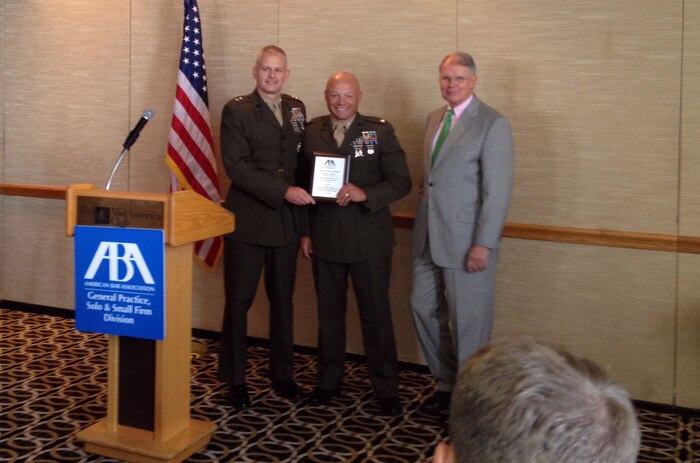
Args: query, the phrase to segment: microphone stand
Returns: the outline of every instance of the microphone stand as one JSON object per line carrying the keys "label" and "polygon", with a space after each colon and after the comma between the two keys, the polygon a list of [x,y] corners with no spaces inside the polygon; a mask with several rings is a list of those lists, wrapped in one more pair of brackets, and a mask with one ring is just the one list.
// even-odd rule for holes
{"label": "microphone stand", "polygon": [[112,171],[105,188],[106,192],[110,190],[113,179],[121,163],[128,153],[130,148],[138,138],[141,131],[146,124],[153,116],[153,111],[150,109],[146,109],[141,118],[127,137],[123,145],[123,149],[119,156],[117,161]]}
{"label": "microphone stand", "polygon": [[128,148],[124,148],[121,152],[116,163],[113,168],[110,176],[106,184],[105,190],[108,191],[110,190],[113,179],[121,163],[126,156],[128,154],[129,150]]}

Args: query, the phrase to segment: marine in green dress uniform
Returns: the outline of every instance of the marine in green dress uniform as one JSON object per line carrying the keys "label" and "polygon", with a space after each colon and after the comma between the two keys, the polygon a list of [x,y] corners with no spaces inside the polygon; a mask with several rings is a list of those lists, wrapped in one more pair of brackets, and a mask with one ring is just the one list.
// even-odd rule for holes
{"label": "marine in green dress uniform", "polygon": [[330,114],[310,120],[305,134],[303,148],[308,174],[315,151],[338,153],[350,156],[349,180],[331,201],[319,201],[309,209],[310,236],[302,238],[302,254],[312,261],[317,294],[319,325],[319,350],[317,387],[310,399],[311,404],[326,403],[340,393],[343,377],[343,367],[346,344],[346,330],[345,325],[348,279],[352,281],[360,316],[365,352],[370,375],[382,414],[395,415],[402,413],[399,397],[399,372],[389,297],[392,252],[395,241],[389,204],[408,194],[411,188],[411,181],[405,155],[391,125],[385,120],[359,114],[357,110],[362,95],[357,80],[351,73],[342,72],[333,75],[328,82],[325,95]]}
{"label": "marine in green dress uniform", "polygon": [[301,207],[314,201],[304,189],[297,186],[296,170],[305,124],[305,106],[300,100],[280,93],[289,73],[284,52],[276,46],[267,46],[260,51],[252,71],[257,84],[254,93],[230,100],[223,109],[221,128],[222,159],[231,183],[224,206],[236,215],[236,230],[225,238],[225,265],[224,272],[226,301],[222,331],[219,377],[231,386],[230,401],[236,408],[245,409],[251,405],[246,386],[247,313],[254,299],[261,273],[264,269],[265,288],[270,304],[270,373],[273,389],[284,398],[295,399],[301,394],[293,380],[293,312],[292,301],[299,239],[304,223]]}

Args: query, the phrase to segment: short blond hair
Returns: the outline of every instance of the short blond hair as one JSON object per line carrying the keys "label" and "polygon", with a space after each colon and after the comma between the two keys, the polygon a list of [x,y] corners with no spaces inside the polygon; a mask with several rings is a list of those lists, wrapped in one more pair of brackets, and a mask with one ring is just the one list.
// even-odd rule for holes
{"label": "short blond hair", "polygon": [[280,54],[284,56],[286,62],[287,57],[284,50],[278,46],[270,44],[263,47],[257,52],[256,57],[256,61],[255,59],[256,66],[259,66],[261,59],[264,54]]}

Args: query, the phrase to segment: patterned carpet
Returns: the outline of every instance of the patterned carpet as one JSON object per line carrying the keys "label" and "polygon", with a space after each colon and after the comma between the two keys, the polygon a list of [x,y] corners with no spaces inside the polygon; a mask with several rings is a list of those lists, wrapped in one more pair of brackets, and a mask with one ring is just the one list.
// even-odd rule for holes
{"label": "patterned carpet", "polygon": [[[227,404],[225,387],[216,379],[215,370],[218,342],[200,338],[207,347],[207,354],[193,358],[192,417],[215,421],[218,427],[210,444],[187,460],[191,462],[355,462],[410,463],[430,461],[434,446],[445,434],[441,421],[417,411],[417,406],[433,389],[432,379],[420,367],[401,369],[401,396],[406,410],[403,416],[391,418],[377,416],[366,368],[362,362],[347,361],[344,394],[329,406],[309,406],[292,404],[270,392],[266,368],[266,348],[259,346],[250,347],[251,383],[254,405],[251,410],[236,413]],[[85,453],[74,434],[104,416],[106,393],[106,336],[75,332],[72,319],[0,308],[0,462],[111,462],[115,460]],[[643,442],[639,462],[700,462],[700,412],[678,410],[639,403],[638,412],[643,432]],[[313,353],[297,353],[295,357],[298,382],[309,391],[314,386],[315,360]]]}

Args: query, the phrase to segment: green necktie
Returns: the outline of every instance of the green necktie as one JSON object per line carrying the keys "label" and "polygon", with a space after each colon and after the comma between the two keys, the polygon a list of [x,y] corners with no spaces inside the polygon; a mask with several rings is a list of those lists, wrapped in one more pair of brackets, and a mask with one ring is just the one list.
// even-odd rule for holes
{"label": "green necktie", "polygon": [[448,135],[451,126],[451,122],[454,112],[453,108],[450,108],[446,115],[443,126],[436,142],[433,152],[431,161],[431,165],[433,165],[441,148],[441,147]]}

